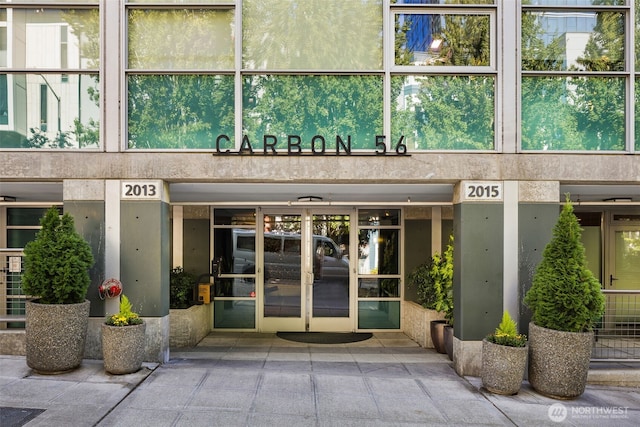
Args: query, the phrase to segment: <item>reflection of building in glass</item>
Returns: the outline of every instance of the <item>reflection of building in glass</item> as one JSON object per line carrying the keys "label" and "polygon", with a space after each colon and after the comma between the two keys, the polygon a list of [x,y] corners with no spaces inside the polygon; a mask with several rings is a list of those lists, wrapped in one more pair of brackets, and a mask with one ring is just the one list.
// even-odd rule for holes
{"label": "reflection of building in glass", "polygon": [[[24,74],[20,73],[2,75],[0,79],[0,122],[1,144],[3,148],[40,147],[80,147],[77,124],[86,125],[91,121],[97,122],[99,118],[99,106],[91,100],[91,94],[96,92],[97,79],[75,73],[66,73],[61,70],[75,70],[89,68],[88,59],[82,57],[81,48],[83,42],[76,33],[78,29],[66,22],[64,12],[57,10],[37,10],[31,11],[9,10],[11,27],[0,27],[0,65],[8,68],[46,70],[41,73]],[[60,69],[60,73],[50,73],[51,69]]]}
{"label": "reflection of building in glass", "polygon": [[[432,14],[412,14],[410,15],[399,15],[399,25],[402,26],[406,21],[410,21],[410,27],[406,34],[406,49],[412,53],[412,63],[426,65],[433,56],[437,57],[441,48],[442,39],[433,38],[441,32],[441,16]],[[399,0],[398,4],[437,4],[439,0]]]}
{"label": "reflection of building in glass", "polygon": [[578,58],[584,55],[585,48],[590,36],[593,32],[597,22],[597,17],[596,13],[569,11],[561,12],[547,12],[533,13],[536,18],[536,23],[541,29],[540,36],[546,46],[555,41],[559,41],[560,45],[565,50],[563,68],[576,67],[582,68],[577,62]]}

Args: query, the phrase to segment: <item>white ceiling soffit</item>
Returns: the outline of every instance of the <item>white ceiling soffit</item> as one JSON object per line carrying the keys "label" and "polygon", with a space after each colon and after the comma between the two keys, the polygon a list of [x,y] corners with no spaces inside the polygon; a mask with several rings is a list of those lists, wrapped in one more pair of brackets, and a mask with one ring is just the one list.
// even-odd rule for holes
{"label": "white ceiling soffit", "polygon": [[[172,203],[206,203],[259,202],[280,203],[297,202],[298,197],[311,196],[321,197],[323,202],[343,203],[347,202],[362,203],[372,202],[387,203],[405,203],[409,200],[416,203],[432,203],[436,202],[451,203],[453,196],[453,184],[359,184],[355,185],[343,184],[266,184],[232,183],[217,184],[211,183],[172,183],[170,187],[170,195]],[[574,203],[604,204],[613,203],[621,204],[628,203],[640,203],[640,185],[580,185],[568,184],[560,186],[559,202],[564,202],[564,194],[569,193]],[[0,182],[0,196],[8,196],[18,203],[61,203],[63,199],[63,186],[61,182]]]}
{"label": "white ceiling soffit", "polygon": [[21,182],[0,182],[0,195],[8,200],[0,200],[0,202],[5,201],[9,201],[17,203],[61,203],[63,199],[63,186],[61,182],[39,182],[35,183],[31,182],[27,183]]}
{"label": "white ceiling soffit", "polygon": [[560,185],[560,202],[564,202],[565,198],[565,194],[569,193],[572,201],[578,204],[582,203],[597,204],[618,203],[616,204],[633,203],[640,203],[640,185]]}
{"label": "white ceiling soffit", "polygon": [[431,184],[427,185],[413,184],[359,184],[355,185],[345,184],[272,184],[229,183],[225,184],[199,183],[172,183],[170,187],[171,203],[178,203],[281,203],[295,203],[311,195],[314,200],[308,204],[321,203],[329,204],[356,203],[397,203],[450,203],[453,195],[453,184]]}

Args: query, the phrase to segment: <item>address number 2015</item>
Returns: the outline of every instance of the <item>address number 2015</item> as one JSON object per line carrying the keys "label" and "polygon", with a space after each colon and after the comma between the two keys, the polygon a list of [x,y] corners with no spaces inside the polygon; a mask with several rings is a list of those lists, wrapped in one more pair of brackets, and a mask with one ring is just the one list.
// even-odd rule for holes
{"label": "address number 2015", "polygon": [[495,183],[467,183],[465,186],[465,198],[468,200],[502,200],[502,185]]}
{"label": "address number 2015", "polygon": [[160,197],[159,184],[154,182],[151,183],[147,182],[126,182],[122,184],[122,198],[129,199],[156,199]]}

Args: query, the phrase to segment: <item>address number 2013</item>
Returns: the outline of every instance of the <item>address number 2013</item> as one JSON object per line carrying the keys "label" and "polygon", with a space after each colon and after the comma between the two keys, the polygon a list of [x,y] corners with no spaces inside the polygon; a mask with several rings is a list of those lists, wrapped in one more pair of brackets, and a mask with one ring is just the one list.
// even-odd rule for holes
{"label": "address number 2013", "polygon": [[494,183],[467,183],[465,186],[465,198],[468,200],[502,200],[502,185]]}
{"label": "address number 2013", "polygon": [[122,198],[129,199],[156,199],[160,197],[159,183],[152,182],[154,183],[144,182],[126,182],[122,184]]}

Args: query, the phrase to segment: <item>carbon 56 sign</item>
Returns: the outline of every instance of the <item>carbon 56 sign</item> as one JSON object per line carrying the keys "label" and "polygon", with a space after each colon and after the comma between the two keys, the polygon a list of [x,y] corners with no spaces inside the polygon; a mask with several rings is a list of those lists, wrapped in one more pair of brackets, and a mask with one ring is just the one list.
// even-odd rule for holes
{"label": "carbon 56 sign", "polygon": [[162,186],[161,181],[123,181],[121,191],[121,199],[134,199],[157,200],[161,200],[162,190]]}
{"label": "carbon 56 sign", "polygon": [[466,201],[503,201],[503,187],[502,182],[488,181],[479,181],[477,182],[464,182],[464,194],[463,199]]}

